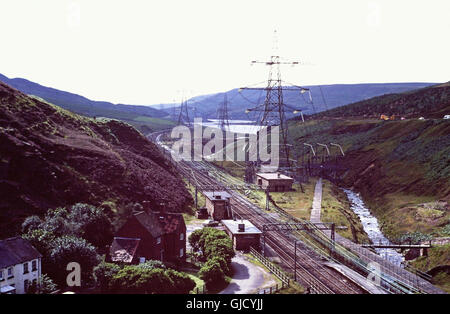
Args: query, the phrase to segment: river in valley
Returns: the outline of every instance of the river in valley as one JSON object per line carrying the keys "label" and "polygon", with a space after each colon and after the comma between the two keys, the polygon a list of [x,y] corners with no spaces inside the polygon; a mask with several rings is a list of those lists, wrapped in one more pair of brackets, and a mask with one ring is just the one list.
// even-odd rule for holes
{"label": "river in valley", "polygon": [[[373,216],[358,193],[348,189],[343,189],[347,196],[350,202],[350,206],[352,211],[356,213],[360,219],[364,229],[371,241],[375,244],[390,244],[390,241],[385,237],[381,231],[376,217]],[[402,254],[393,249],[381,249],[377,248],[376,251],[380,256],[388,260],[397,265],[402,266],[402,262],[405,260]]]}

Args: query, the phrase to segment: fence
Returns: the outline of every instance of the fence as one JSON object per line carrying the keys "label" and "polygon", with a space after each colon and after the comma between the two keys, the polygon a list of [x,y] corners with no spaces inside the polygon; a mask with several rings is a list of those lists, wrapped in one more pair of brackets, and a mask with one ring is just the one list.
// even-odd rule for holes
{"label": "fence", "polygon": [[287,287],[289,287],[290,283],[290,277],[282,270],[278,267],[274,265],[271,261],[263,256],[252,247],[251,246],[250,251],[251,255],[253,256],[266,267],[268,268],[271,273],[281,280],[282,284],[282,288]]}
{"label": "fence", "polygon": [[277,284],[266,288],[264,288],[258,289],[257,295],[258,294],[272,294],[277,292],[284,288],[283,285]]}

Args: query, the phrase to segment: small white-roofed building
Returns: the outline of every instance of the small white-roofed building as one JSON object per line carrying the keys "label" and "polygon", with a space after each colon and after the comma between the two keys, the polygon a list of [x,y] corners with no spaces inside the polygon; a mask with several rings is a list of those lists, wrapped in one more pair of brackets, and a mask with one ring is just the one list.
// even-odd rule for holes
{"label": "small white-roofed building", "polygon": [[270,192],[283,192],[292,190],[292,186],[294,181],[291,177],[276,172],[274,173],[256,173],[256,180],[255,184],[258,184],[261,188]]}
{"label": "small white-roofed building", "polygon": [[260,245],[260,240],[262,232],[248,220],[222,220],[221,222],[225,228],[225,230],[231,238],[233,242],[233,246],[235,250],[239,250],[248,251],[252,247],[259,251]]}

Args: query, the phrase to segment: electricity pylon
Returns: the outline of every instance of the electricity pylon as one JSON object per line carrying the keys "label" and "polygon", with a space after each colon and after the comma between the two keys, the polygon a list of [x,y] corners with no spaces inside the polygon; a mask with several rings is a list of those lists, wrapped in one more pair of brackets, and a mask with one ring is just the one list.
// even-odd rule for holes
{"label": "electricity pylon", "polygon": [[184,125],[191,126],[191,123],[189,117],[188,111],[187,100],[182,100],[181,102],[177,125]]}
{"label": "electricity pylon", "polygon": [[252,65],[258,63],[270,66],[267,86],[263,88],[249,87],[242,88],[239,90],[264,90],[266,94],[264,102],[252,108],[247,109],[246,112],[261,112],[262,114],[257,122],[262,126],[279,126],[281,138],[280,143],[280,167],[290,167],[288,136],[288,130],[285,113],[287,111],[295,113],[301,113],[302,109],[300,108],[295,108],[283,102],[283,91],[288,90],[298,90],[301,94],[311,91],[307,88],[295,85],[287,86],[283,86],[281,76],[280,65],[284,64],[289,65],[296,65],[300,62],[288,62],[280,61],[280,56],[271,56],[270,61],[252,61]]}
{"label": "electricity pylon", "polygon": [[218,106],[217,113],[218,124],[220,128],[221,129],[226,131],[228,127],[229,130],[229,121],[227,103],[227,95],[228,94],[224,93],[224,102],[219,104]]}

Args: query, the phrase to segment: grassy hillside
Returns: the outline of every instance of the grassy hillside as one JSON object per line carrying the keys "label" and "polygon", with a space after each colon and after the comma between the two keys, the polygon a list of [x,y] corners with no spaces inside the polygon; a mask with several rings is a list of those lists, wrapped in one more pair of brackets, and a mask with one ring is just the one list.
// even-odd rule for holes
{"label": "grassy hillside", "polygon": [[390,116],[392,115],[401,116],[408,118],[417,118],[422,116],[426,118],[441,118],[446,114],[450,114],[450,83],[445,83],[401,93],[394,93],[373,98],[353,103],[349,105],[322,112],[314,116],[314,118],[333,117],[341,117],[345,118],[352,117],[379,118],[382,114]]}
{"label": "grassy hillside", "polygon": [[142,132],[146,133],[172,127],[175,123],[163,118],[168,116],[167,112],[147,106],[142,106],[118,104],[114,104],[102,101],[93,101],[82,96],[75,94],[43,86],[25,79],[19,78],[10,79],[5,76],[0,74],[0,81],[1,81],[29,95],[33,95],[46,101],[75,113],[90,117],[103,117],[122,120],[132,125]]}
{"label": "grassy hillside", "polygon": [[134,128],[127,124],[116,120],[86,118],[70,112],[59,107],[30,97],[0,82],[0,196],[2,200],[0,207],[0,237],[17,233],[24,217],[34,214],[42,214],[49,208],[69,205],[79,202],[110,207],[114,211],[120,211],[131,204],[139,203],[146,209],[174,211],[182,211],[187,208],[192,199],[178,173],[153,144]]}
{"label": "grassy hillside", "polygon": [[[441,229],[450,223],[450,214],[448,202],[450,201],[450,120],[421,120],[390,121],[368,120],[336,120],[297,122],[290,122],[290,135],[298,160],[303,153],[308,153],[302,143],[339,143],[344,147],[345,155],[341,163],[347,169],[340,171],[341,184],[360,192],[370,208],[380,221],[383,230],[390,238],[395,238],[404,233],[416,231],[438,235]],[[441,199],[442,203],[430,203]]]}

